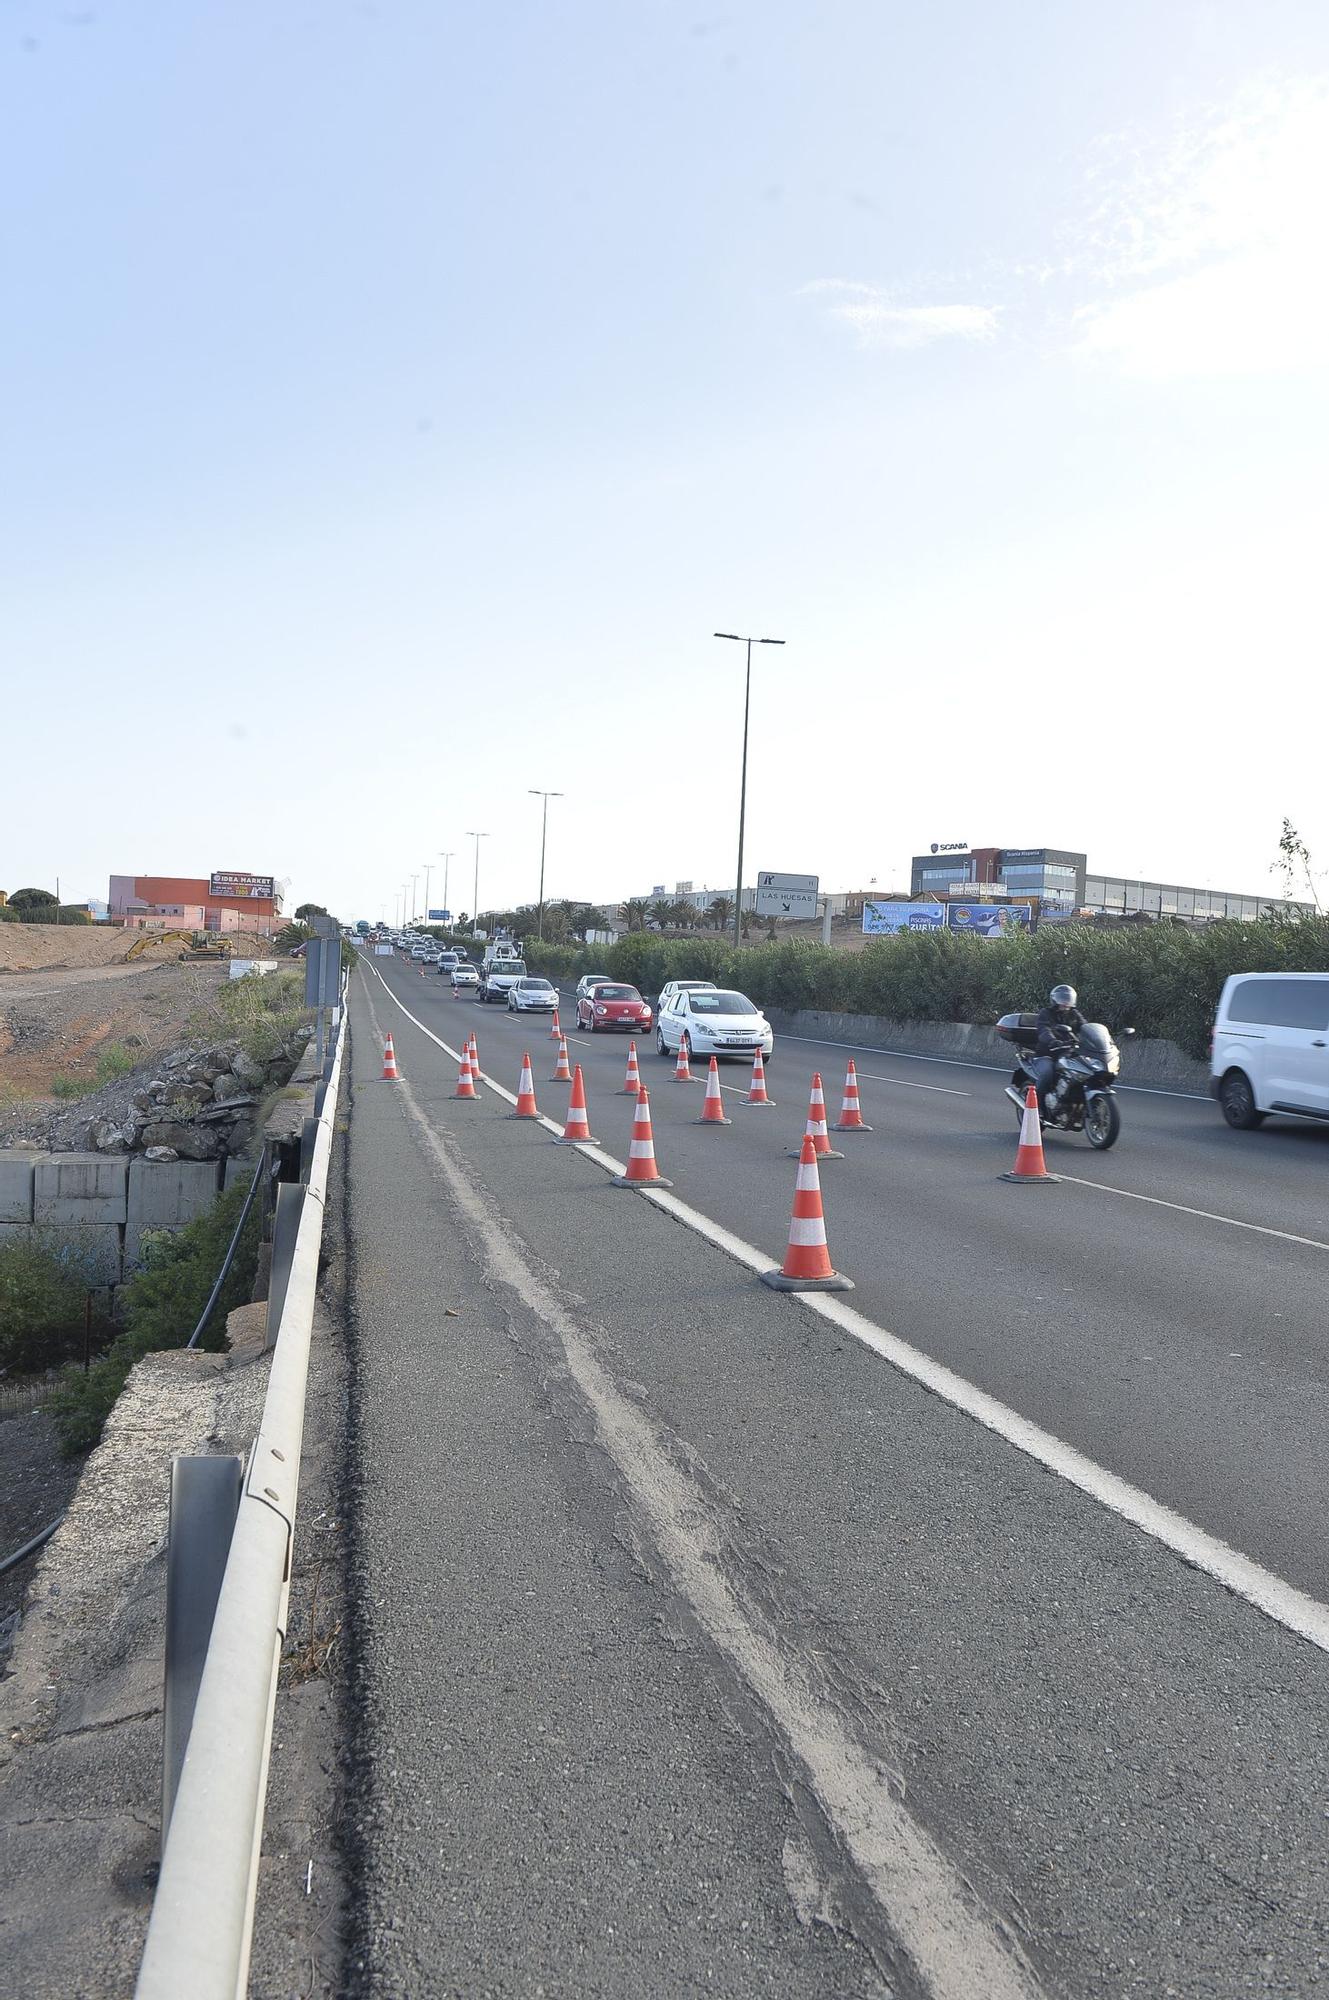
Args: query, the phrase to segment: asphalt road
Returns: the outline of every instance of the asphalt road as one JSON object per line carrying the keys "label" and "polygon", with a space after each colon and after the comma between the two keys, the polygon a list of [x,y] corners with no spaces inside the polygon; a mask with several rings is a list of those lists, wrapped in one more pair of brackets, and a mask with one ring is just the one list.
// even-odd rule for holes
{"label": "asphalt road", "polygon": [[[452,1100],[455,1066],[374,979],[453,1046],[474,1025],[485,1071],[515,1090],[522,1048],[531,1047],[543,1110],[563,1114],[546,1024],[451,1000],[442,981],[381,960],[355,984],[350,1167],[362,1693],[362,1963],[365,1990],[384,1993],[1307,1994],[1325,1980],[1329,1657],[908,1378],[798,1300],[770,1294],[747,1267],[485,1093],[475,1106]],[[1283,1577],[1324,1596],[1323,1346],[1320,1134],[1229,1134],[1206,1103],[1130,1095],[1117,1153],[1058,1143],[1052,1163],[1081,1177],[1037,1192],[1000,1183],[1016,1134],[997,1075],[863,1054],[859,1074],[872,1131],[823,1171],[832,1254],[857,1285],[853,1307]],[[731,1126],[698,1128],[701,1093],[646,1057],[658,1153],[679,1198],[779,1261],[813,1064],[838,1105],[844,1051],[781,1043],[769,1077],[776,1111],[729,1106]],[[622,1158],[630,1123],[621,1038],[580,1038],[594,1131]],[[404,1083],[379,1082],[381,1032],[391,1029]]]}

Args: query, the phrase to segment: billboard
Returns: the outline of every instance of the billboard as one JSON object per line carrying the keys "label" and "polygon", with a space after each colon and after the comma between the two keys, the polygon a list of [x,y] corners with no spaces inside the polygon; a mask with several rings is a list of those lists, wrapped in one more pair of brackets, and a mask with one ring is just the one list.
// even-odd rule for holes
{"label": "billboard", "polygon": [[863,908],[862,929],[864,933],[890,935],[905,932],[940,932],[945,926],[945,906],[937,902],[915,903],[888,901],[865,901]]}
{"label": "billboard", "polygon": [[209,878],[209,893],[213,896],[240,898],[257,898],[271,900],[274,895],[274,877],[240,872],[214,871]]}
{"label": "billboard", "polygon": [[1028,932],[1032,927],[1033,911],[1030,903],[1014,903],[1005,905],[957,902],[950,902],[947,907],[947,924],[952,931],[996,939],[1017,932]]}
{"label": "billboard", "polygon": [[758,916],[792,918],[816,918],[819,878],[815,875],[778,873],[770,871],[758,871],[755,911]]}

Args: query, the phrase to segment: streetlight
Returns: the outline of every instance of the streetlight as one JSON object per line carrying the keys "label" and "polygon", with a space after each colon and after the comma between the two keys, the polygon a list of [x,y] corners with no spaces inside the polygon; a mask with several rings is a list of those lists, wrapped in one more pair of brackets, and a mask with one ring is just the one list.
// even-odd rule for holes
{"label": "streetlight", "polygon": [[751,656],[751,644],[785,645],[785,640],[717,632],[712,636],[745,644],[747,649],[741,778],[738,844],[737,883],[734,917],[734,939],[736,948],[740,942],[743,884],[743,860],[745,821],[747,756],[748,750]]}
{"label": "streetlight", "polygon": [[452,857],[452,852],[439,851],[441,857],[444,861],[444,886],[442,907],[447,914],[450,927],[450,905],[448,899],[449,864]]}
{"label": "streetlight", "polygon": [[565,796],[559,791],[542,791],[536,788],[528,788],[529,794],[542,797],[542,827],[539,899],[537,936],[542,940],[543,934],[545,862],[547,823],[547,806],[549,797],[560,797]]}
{"label": "streetlight", "polygon": [[466,836],[475,840],[475,856],[472,921],[473,935],[478,931],[478,881],[479,843],[482,838],[488,837],[488,833],[468,830]]}
{"label": "streetlight", "polygon": [[432,863],[422,864],[425,880],[424,915],[427,923],[429,920],[429,890],[430,876],[432,869]]}

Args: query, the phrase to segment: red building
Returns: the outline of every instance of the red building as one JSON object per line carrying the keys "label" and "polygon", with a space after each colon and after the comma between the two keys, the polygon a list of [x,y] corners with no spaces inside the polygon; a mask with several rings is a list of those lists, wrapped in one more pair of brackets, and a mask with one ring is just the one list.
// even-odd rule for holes
{"label": "red building", "polygon": [[209,878],[111,875],[108,901],[110,922],[130,927],[156,929],[180,928],[226,932],[247,931],[269,936],[282,925],[281,900],[272,877],[229,871],[214,871]]}

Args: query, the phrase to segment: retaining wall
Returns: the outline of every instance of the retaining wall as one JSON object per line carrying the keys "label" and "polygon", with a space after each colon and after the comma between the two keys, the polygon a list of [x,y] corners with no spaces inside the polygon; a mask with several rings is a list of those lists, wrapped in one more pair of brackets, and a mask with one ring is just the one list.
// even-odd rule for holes
{"label": "retaining wall", "polygon": [[16,1149],[0,1149],[0,1245],[15,1240],[38,1242],[80,1273],[91,1290],[111,1290],[142,1265],[142,1233],[149,1228],[179,1228],[212,1205],[222,1185],[222,1162],[150,1161],[138,1156],[116,1157],[93,1153],[48,1154]]}
{"label": "retaining wall", "polygon": [[[991,1027],[965,1023],[891,1021],[883,1017],[823,1010],[764,1009],[776,1033],[972,1063],[1008,1072],[1013,1066],[1013,1050]],[[1186,1057],[1174,1043],[1163,1039],[1132,1039],[1122,1042],[1121,1084],[1208,1095],[1208,1067]]]}

